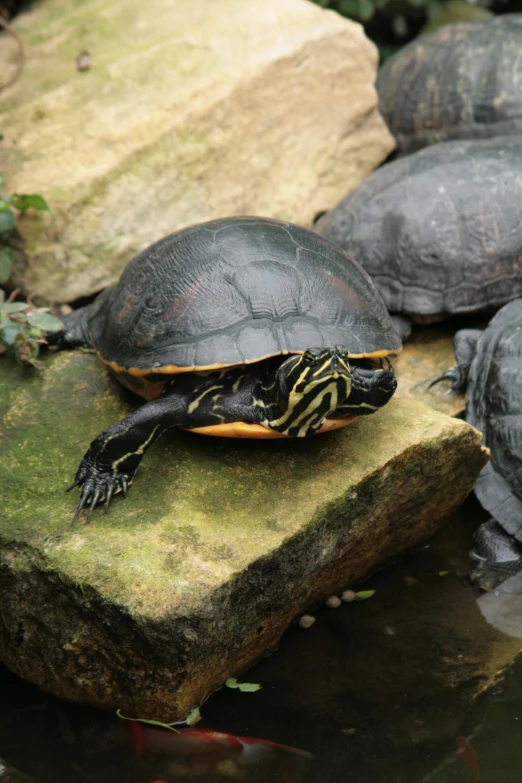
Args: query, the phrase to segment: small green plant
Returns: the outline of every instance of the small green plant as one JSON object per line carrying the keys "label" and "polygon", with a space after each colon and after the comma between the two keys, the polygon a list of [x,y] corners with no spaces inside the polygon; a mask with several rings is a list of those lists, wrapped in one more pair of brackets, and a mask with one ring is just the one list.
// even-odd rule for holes
{"label": "small green plant", "polygon": [[16,228],[16,217],[15,210],[22,214],[30,208],[42,211],[50,211],[47,202],[40,194],[9,194],[5,192],[5,178],[0,171],[0,284],[5,283],[10,277],[15,257],[14,252],[8,244],[9,238]]}
{"label": "small green plant", "polygon": [[[35,307],[28,302],[14,301],[13,295],[7,299],[4,290],[0,288],[0,355],[11,350],[20,363],[40,367],[37,359],[41,345],[46,341],[42,338],[48,332],[63,329],[63,323],[51,314],[47,308]],[[22,215],[29,208],[49,211],[49,206],[40,194],[9,194],[5,192],[5,179],[0,172],[0,285],[7,282],[11,274],[15,258],[14,252],[8,241],[18,225],[15,210]]]}
{"label": "small green plant", "polygon": [[0,350],[0,354],[12,350],[17,360],[23,364],[31,365],[39,369],[40,365],[37,360],[41,345],[45,344],[44,335],[49,332],[57,331],[63,328],[62,322],[51,314],[47,308],[34,307],[27,302],[5,300],[5,292],[0,288]]}

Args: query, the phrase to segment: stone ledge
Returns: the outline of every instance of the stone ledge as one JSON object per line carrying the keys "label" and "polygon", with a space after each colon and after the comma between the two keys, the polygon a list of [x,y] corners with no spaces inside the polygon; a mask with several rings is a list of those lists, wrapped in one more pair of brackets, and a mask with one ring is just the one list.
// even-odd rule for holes
{"label": "stone ledge", "polygon": [[394,400],[379,413],[358,420],[344,430],[304,441],[228,442],[181,432],[173,433],[149,453],[126,499],[116,499],[107,515],[98,509],[72,526],[75,498],[63,493],[88,443],[103,427],[128,413],[132,399],[88,354],[72,353],[47,357],[44,378],[33,376],[20,386],[20,371],[3,360],[0,394],[9,401],[0,441],[0,469],[5,482],[0,523],[0,656],[11,670],[60,697],[166,721],[181,719],[230,676],[236,676],[273,649],[286,628],[298,615],[341,587],[355,583],[381,563],[433,534],[469,492],[486,459],[477,430],[413,401]]}

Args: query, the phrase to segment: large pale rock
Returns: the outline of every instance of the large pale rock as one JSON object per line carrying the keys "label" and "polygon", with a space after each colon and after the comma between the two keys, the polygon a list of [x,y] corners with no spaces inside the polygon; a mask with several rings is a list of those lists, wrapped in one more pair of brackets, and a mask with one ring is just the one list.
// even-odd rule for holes
{"label": "large pale rock", "polygon": [[13,671],[60,696],[109,708],[121,707],[127,714],[170,720],[182,718],[212,691],[275,648],[282,633],[294,619],[339,588],[356,582],[379,564],[432,534],[469,492],[487,457],[477,430],[413,401],[394,400],[377,414],[360,419],[342,431],[301,441],[224,441],[182,432],[173,433],[149,453],[126,500],[116,498],[107,516],[99,509],[71,524],[76,498],[64,492],[88,443],[104,427],[124,416],[135,400],[98,366],[95,356],[76,352],[47,358],[44,377],[23,378],[3,360],[0,393],[5,411],[0,448],[0,470],[3,482],[0,528],[0,656]]}
{"label": "large pale rock", "polygon": [[[379,114],[374,86],[378,54],[360,26],[305,0],[149,0],[105,0],[104,4],[72,0],[45,0],[16,20],[26,48],[26,65],[14,86],[0,94],[0,126],[6,137],[0,149],[0,168],[6,175],[11,191],[44,193],[52,206],[54,215],[27,215],[20,223],[29,243],[30,264],[20,282],[46,299],[67,300],[99,290],[116,279],[127,261],[143,247],[184,225],[229,214],[260,214],[308,224],[318,211],[330,208],[350,188],[356,187],[395,145]],[[0,73],[14,55],[6,37],[0,37]],[[78,73],[74,60],[83,49],[92,55],[91,70]]]}

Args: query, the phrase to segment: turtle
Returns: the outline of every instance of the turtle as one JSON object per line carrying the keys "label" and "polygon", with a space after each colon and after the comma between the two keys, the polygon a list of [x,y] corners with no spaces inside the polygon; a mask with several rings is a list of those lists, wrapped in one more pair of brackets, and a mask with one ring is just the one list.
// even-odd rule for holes
{"label": "turtle", "polygon": [[389,401],[397,386],[390,356],[400,351],[401,344],[382,300],[365,271],[331,243],[306,228],[272,219],[246,216],[216,219],[184,228],[151,245],[128,263],[118,283],[102,292],[93,302],[64,317],[64,330],[48,334],[48,342],[59,349],[92,348],[119,381],[147,401],[132,414],[100,433],[90,444],[69,490],[78,485],[81,495],[75,514],[104,500],[107,509],[115,492],[125,493],[145,452],[169,427],[180,427],[204,434],[237,437],[304,437],[344,426],[357,416],[373,413]]}
{"label": "turtle", "polygon": [[424,35],[407,45],[387,60],[379,70],[376,83],[380,111],[396,140],[399,154],[410,153],[428,145],[448,140],[485,138],[512,134],[519,135],[522,129],[522,14],[505,14],[485,21],[446,25],[433,33]]}
{"label": "turtle", "polygon": [[457,332],[454,339],[454,351],[457,364],[433,383],[450,379],[452,390],[466,391],[466,421],[483,433],[483,442],[491,450],[491,459],[482,470],[474,486],[474,491],[481,504],[492,516],[478,528],[475,538],[474,558],[482,562],[475,579],[483,583],[494,583],[505,574],[522,569],[522,297],[507,304],[497,312],[485,329],[463,329]]}
{"label": "turtle", "polygon": [[389,311],[403,315],[418,323],[429,323],[460,314],[496,309],[512,299],[522,296],[522,226],[518,206],[522,198],[522,139],[512,136],[485,140],[455,141],[438,144],[386,164],[372,173],[357,189],[350,193],[332,210],[318,220],[313,228],[337,244],[360,263],[371,276]]}

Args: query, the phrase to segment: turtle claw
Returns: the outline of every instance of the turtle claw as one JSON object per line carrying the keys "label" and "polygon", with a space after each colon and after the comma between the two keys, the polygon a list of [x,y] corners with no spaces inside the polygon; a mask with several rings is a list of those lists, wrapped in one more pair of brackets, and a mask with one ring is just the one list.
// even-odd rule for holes
{"label": "turtle claw", "polygon": [[439,377],[432,381],[428,386],[428,390],[440,383],[446,381],[450,381],[450,390],[456,392],[462,392],[466,390],[467,376],[467,372],[463,372],[460,366],[457,365],[448,369],[448,370]]}
{"label": "turtle claw", "polygon": [[105,513],[107,514],[109,510],[110,503],[115,489],[113,485],[111,484],[108,488],[106,493],[105,500]]}
{"label": "turtle claw", "polygon": [[105,510],[107,513],[114,494],[120,492],[126,494],[131,477],[125,474],[104,472],[99,471],[93,466],[85,467],[83,462],[79,469],[74,482],[69,489],[71,489],[76,486],[81,486],[81,493],[80,500],[76,509],[74,517],[74,522],[84,507],[89,506],[89,515],[98,503],[105,501]]}
{"label": "turtle claw", "polygon": [[66,489],[66,493],[70,491],[77,486],[78,486],[82,483],[81,479],[75,478],[74,482]]}

